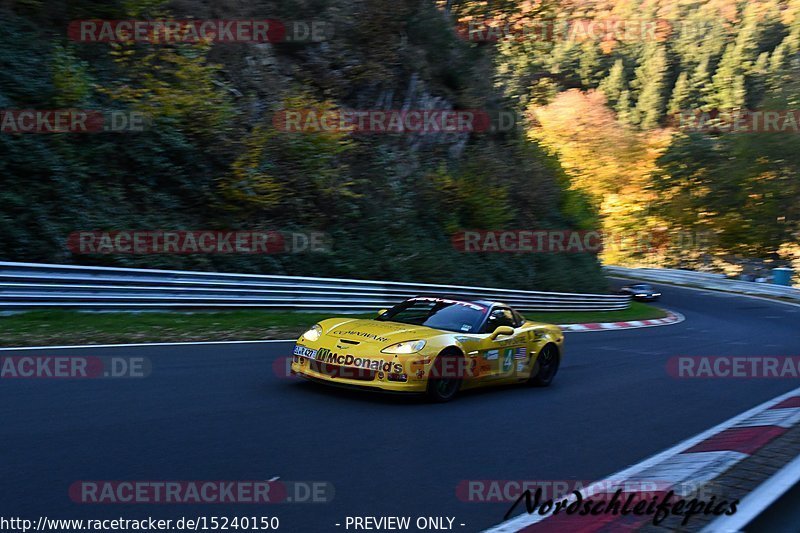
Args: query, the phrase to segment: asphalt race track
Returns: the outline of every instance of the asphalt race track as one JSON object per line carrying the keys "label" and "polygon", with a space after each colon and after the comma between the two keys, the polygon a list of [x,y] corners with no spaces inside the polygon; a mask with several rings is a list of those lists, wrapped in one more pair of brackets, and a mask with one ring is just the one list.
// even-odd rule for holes
{"label": "asphalt race track", "polygon": [[[678,325],[634,330],[567,334],[566,357],[552,389],[502,388],[463,394],[456,402],[434,406],[418,399],[338,390],[275,376],[272,362],[290,353],[291,343],[79,349],[35,352],[0,352],[4,355],[125,355],[149,357],[153,375],[140,380],[0,380],[0,440],[2,444],[0,516],[83,518],[214,516],[279,516],[283,531],[343,531],[345,516],[455,516],[456,531],[477,531],[501,522],[508,504],[462,502],[455,493],[462,480],[594,480],[609,475],[798,385],[795,379],[679,380],[666,374],[666,361],[676,355],[800,355],[800,307],[725,294],[663,286],[662,306],[685,314],[686,321]],[[285,503],[273,505],[80,505],[68,499],[68,486],[78,480],[264,480],[279,476],[281,481],[326,481],[335,485],[335,497],[331,503]]]}

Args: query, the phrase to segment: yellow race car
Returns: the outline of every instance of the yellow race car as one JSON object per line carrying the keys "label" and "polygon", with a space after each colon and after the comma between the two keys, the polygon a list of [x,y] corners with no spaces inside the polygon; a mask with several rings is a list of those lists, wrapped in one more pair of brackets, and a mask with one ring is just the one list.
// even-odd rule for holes
{"label": "yellow race car", "polygon": [[442,402],[452,400],[460,390],[495,385],[525,382],[534,386],[549,386],[557,373],[563,352],[564,335],[558,326],[527,321],[517,312],[502,303],[483,300],[466,300],[455,297],[419,296],[407,300],[388,310],[381,311],[375,319],[331,318],[314,325],[299,338],[294,348],[291,366],[293,373],[314,381],[337,385],[395,392],[426,393],[432,400]]}

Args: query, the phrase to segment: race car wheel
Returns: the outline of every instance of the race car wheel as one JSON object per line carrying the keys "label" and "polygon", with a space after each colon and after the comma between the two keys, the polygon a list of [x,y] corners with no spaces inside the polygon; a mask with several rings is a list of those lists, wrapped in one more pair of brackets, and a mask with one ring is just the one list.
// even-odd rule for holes
{"label": "race car wheel", "polygon": [[552,383],[557,373],[560,363],[560,356],[558,352],[558,348],[552,344],[548,344],[543,347],[538,356],[535,366],[534,372],[531,376],[528,382],[530,385],[538,387],[547,387]]}
{"label": "race car wheel", "polygon": [[464,359],[460,354],[450,353],[442,353],[436,358],[427,383],[427,395],[432,401],[439,402],[446,402],[451,400],[456,397],[460,389],[464,374]]}

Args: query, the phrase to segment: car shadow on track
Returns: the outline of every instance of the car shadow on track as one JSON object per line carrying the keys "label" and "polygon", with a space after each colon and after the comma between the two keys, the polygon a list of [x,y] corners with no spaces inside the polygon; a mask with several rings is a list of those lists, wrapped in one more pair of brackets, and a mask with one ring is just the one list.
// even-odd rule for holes
{"label": "car shadow on track", "polygon": [[[469,404],[474,400],[485,401],[489,396],[505,394],[510,397],[516,399],[522,394],[530,395],[537,394],[546,398],[545,389],[532,388],[523,384],[511,385],[504,385],[468,390],[460,392],[457,398],[445,404],[440,404],[430,401],[424,393],[393,393],[329,385],[302,380],[294,382],[285,384],[288,393],[311,395],[317,398],[330,400],[334,398],[350,402],[369,403],[380,405],[424,405],[428,406]],[[558,384],[554,384],[553,389],[558,388]]]}

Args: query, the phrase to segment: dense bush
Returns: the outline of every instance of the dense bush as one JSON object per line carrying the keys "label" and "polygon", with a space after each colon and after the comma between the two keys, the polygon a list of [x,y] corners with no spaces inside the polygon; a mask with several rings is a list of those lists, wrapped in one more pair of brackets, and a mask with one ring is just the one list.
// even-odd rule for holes
{"label": "dense bush", "polygon": [[[17,2],[0,9],[0,108],[74,108],[139,111],[150,117],[144,132],[40,135],[0,134],[0,259],[9,260],[365,278],[562,290],[604,290],[605,284],[594,255],[461,254],[451,246],[450,235],[460,229],[527,229],[579,227],[595,216],[574,192],[564,193],[565,177],[556,160],[519,132],[431,135],[282,134],[273,128],[271,114],[287,106],[339,108],[481,108],[496,110],[513,105],[493,87],[494,63],[483,49],[457,39],[450,20],[432,4],[337,0],[234,3],[211,6],[197,1],[155,2]],[[161,17],[322,19],[332,24],[336,32],[328,42],[299,44],[137,45],[81,44],[66,39],[68,21],[81,18]],[[243,229],[325,231],[332,237],[333,251],[324,254],[244,255],[72,255],[64,244],[71,231],[117,229]]]}

